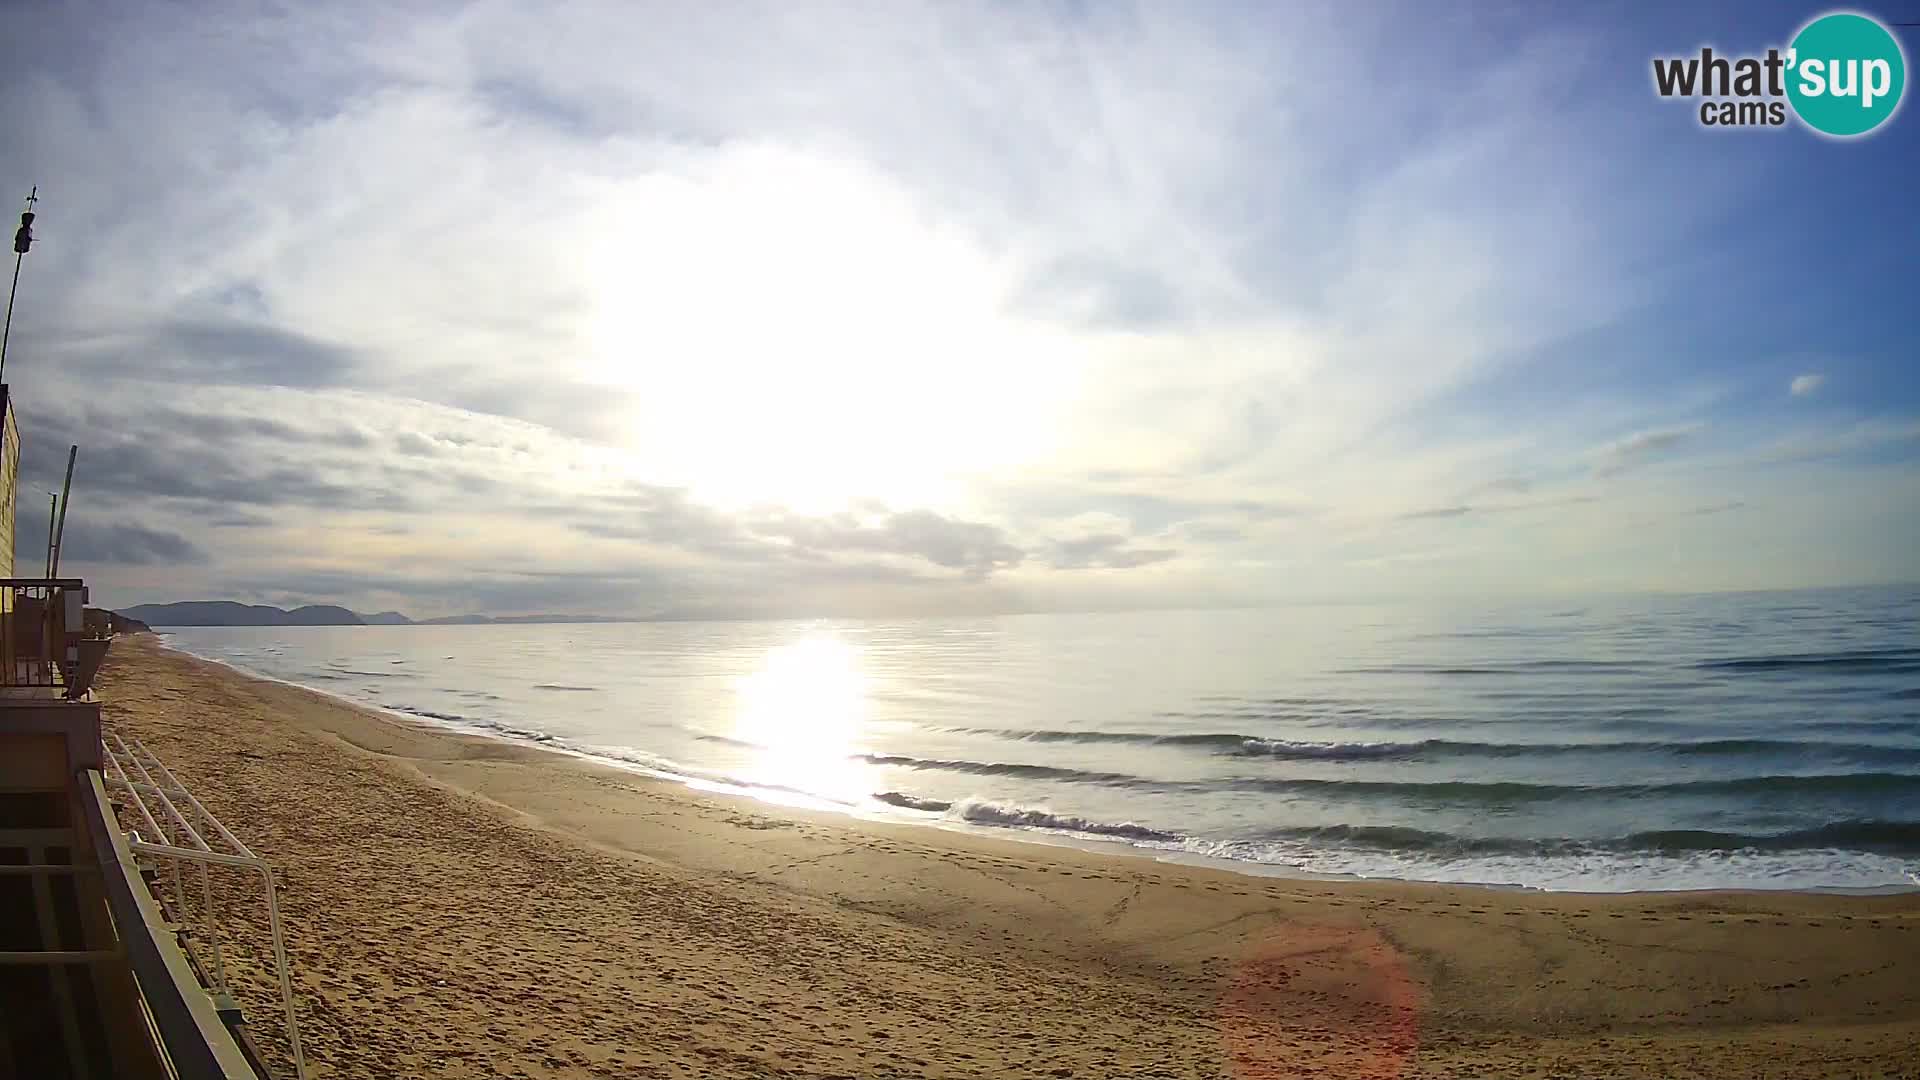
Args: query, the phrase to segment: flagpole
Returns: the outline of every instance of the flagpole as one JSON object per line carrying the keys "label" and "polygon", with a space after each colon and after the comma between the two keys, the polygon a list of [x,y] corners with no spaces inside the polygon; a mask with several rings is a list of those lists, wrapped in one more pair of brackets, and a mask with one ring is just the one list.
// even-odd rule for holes
{"label": "flagpole", "polygon": [[0,384],[4,383],[4,369],[7,346],[10,339],[11,321],[23,257],[30,247],[33,240],[31,229],[35,216],[33,207],[37,201],[37,185],[35,185],[26,200],[26,207],[21,216],[21,224],[15,235],[14,248],[16,255],[16,263],[13,273],[5,319],[4,328],[0,328]]}

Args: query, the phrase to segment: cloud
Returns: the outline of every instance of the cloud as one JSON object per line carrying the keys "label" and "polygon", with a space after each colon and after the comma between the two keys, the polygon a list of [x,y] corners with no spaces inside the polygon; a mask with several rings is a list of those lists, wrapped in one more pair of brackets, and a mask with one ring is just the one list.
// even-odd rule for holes
{"label": "cloud", "polygon": [[1140,477],[1088,475],[1041,485],[1010,487],[996,493],[994,508],[1012,518],[1032,522],[1057,535],[1064,523],[1097,520],[1097,524],[1082,531],[1155,534],[1177,529],[1205,529],[1240,534],[1248,528],[1311,517],[1315,507],[1271,498],[1217,497],[1142,489]]}
{"label": "cloud", "polygon": [[208,562],[208,554],[189,539],[175,532],[148,528],[132,523],[102,521],[96,518],[75,516],[67,522],[61,541],[62,574],[75,563],[141,566],[195,564]]}
{"label": "cloud", "polygon": [[1174,559],[1178,554],[1174,549],[1129,547],[1129,538],[1118,534],[1104,534],[1057,542],[1052,549],[1051,564],[1055,569],[1074,570],[1094,568],[1115,569],[1130,569]]}
{"label": "cloud", "polygon": [[1920,444],[1920,420],[1875,420],[1858,421],[1843,427],[1811,430],[1780,439],[1753,452],[1748,460],[1753,464],[1767,465],[1842,459],[1857,456],[1899,451]]}
{"label": "cloud", "polygon": [[1640,431],[1603,446],[1594,455],[1593,473],[1600,477],[1612,477],[1643,465],[1694,437],[1705,425],[1698,423]]}
{"label": "cloud", "polygon": [[747,524],[747,530],[758,535],[782,539],[802,550],[821,553],[866,552],[911,557],[978,578],[1020,565],[1025,553],[1009,542],[1001,529],[989,524],[951,519],[924,509],[889,514],[875,522],[863,522],[850,515],[815,518],[784,514]]}
{"label": "cloud", "polygon": [[400,432],[393,437],[395,446],[403,453],[415,456],[437,456],[441,451],[439,444],[432,439],[415,432]]}
{"label": "cloud", "polygon": [[[259,507],[292,506],[341,510],[413,510],[426,504],[421,486],[408,480],[444,481],[445,477],[413,475],[373,467],[364,477],[329,471],[324,460],[240,458],[215,446],[191,440],[159,439],[150,442],[89,440],[76,464],[75,497],[112,504],[172,498],[210,507],[254,506]],[[44,477],[56,475],[53,459],[37,447],[34,456],[23,455],[23,466]],[[383,475],[402,481],[394,485],[375,478]]]}
{"label": "cloud", "polygon": [[1791,395],[1797,397],[1809,396],[1821,388],[1826,379],[1826,375],[1814,373],[1800,374],[1793,378],[1788,386]]}
{"label": "cloud", "polygon": [[[1645,154],[1683,171],[1719,153],[1704,143],[1650,141],[1642,97],[1613,94],[1622,27],[1521,18],[1501,24],[1498,45],[1413,6],[1361,29],[1331,4],[1288,9],[887,5],[884,10],[784,12],[701,4],[640,14],[618,3],[395,6],[344,2],[259,12],[129,6],[100,21],[53,4],[27,16],[41,31],[0,45],[0,137],[47,188],[8,358],[30,484],[57,485],[69,441],[82,446],[74,493],[90,517],[184,540],[205,559],[151,537],[100,534],[100,585],[136,602],[243,591],[406,610],[965,611],[1434,587],[1401,552],[1440,550],[1424,532],[1474,533],[1484,575],[1539,586],[1555,560],[1638,513],[1741,497],[1778,506],[1757,457],[1785,451],[1833,472],[1910,460],[1900,400],[1886,401],[1875,432],[1764,430],[1703,390],[1697,403],[1594,344],[1673,337],[1652,299],[1698,286],[1687,266],[1646,267],[1651,239],[1701,235],[1742,196],[1722,189],[1711,212],[1665,193]],[[1732,457],[1715,476],[1682,450],[1707,421]],[[1607,558],[1693,581],[1680,558],[1639,559],[1629,537]],[[1608,516],[1578,510],[1593,476],[1607,477]],[[1436,110],[1424,88],[1443,78],[1459,108]],[[1463,78],[1446,56],[1493,55]],[[1396,70],[1405,78],[1352,82],[1354,70]]]}
{"label": "cloud", "polygon": [[1477,489],[1474,494],[1488,493],[1524,495],[1532,491],[1536,485],[1537,481],[1521,476],[1502,476],[1486,482]]}
{"label": "cloud", "polygon": [[862,514],[847,512],[823,516],[802,515],[780,508],[760,508],[730,514],[694,502],[679,490],[661,489],[615,497],[612,501],[620,507],[604,518],[573,521],[573,529],[596,537],[680,548],[725,559],[770,565],[821,564],[848,554],[898,557],[979,578],[1020,565],[1026,554],[993,525],[948,518],[926,510],[894,512],[881,508]]}
{"label": "cloud", "polygon": [[1503,514],[1544,510],[1597,502],[1600,497],[1589,494],[1567,494],[1501,503],[1458,504],[1405,512],[1395,515],[1396,520],[1413,521],[1459,518],[1470,515]]}
{"label": "cloud", "polygon": [[1178,290],[1161,272],[1149,267],[1115,265],[1082,257],[1066,257],[1034,269],[1017,289],[1014,309],[1095,329],[1146,330],[1166,327],[1190,315]]}

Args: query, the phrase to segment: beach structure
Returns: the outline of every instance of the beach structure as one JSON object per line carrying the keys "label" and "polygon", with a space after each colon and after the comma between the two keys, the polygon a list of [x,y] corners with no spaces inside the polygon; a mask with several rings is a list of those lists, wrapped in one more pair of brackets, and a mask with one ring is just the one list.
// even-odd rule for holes
{"label": "beach structure", "polygon": [[[0,1075],[52,1080],[179,1078],[186,1080],[270,1080],[227,985],[210,866],[232,867],[262,882],[296,1078],[304,1076],[271,872],[145,748],[104,731],[94,678],[111,642],[111,621],[87,610],[88,589],[80,578],[58,578],[58,540],[51,543],[43,577],[21,577],[13,556],[21,441],[12,394],[0,383]],[[31,212],[22,216],[21,236],[29,236]]]}
{"label": "beach structure", "polygon": [[[272,905],[271,874],[150,752],[102,731],[101,703],[91,683],[111,641],[102,621],[87,619],[85,583],[77,578],[13,577],[12,541],[19,439],[10,395],[0,386],[5,444],[0,471],[0,697],[0,1075],[42,1078],[188,1078],[210,1080],[264,1080],[269,1075],[226,988],[208,864],[235,867],[258,876]],[[283,990],[289,989],[276,909],[271,916],[274,958]],[[205,890],[192,916],[183,910],[197,885]]]}

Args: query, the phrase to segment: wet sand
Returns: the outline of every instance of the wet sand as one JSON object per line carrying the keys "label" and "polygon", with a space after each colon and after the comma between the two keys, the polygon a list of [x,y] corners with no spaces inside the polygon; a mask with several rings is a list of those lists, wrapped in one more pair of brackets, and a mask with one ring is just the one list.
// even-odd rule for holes
{"label": "wet sand", "polygon": [[[1737,893],[1582,895],[1383,883],[1295,881],[780,808],[642,777],[526,746],[438,731],[171,652],[145,634],[117,640],[100,681],[110,730],[141,738],[239,835],[280,869],[302,1034],[313,1077],[1342,1077],[1920,1077],[1920,897]],[[227,946],[248,1015],[271,1053],[282,1053],[257,893],[234,880]]]}

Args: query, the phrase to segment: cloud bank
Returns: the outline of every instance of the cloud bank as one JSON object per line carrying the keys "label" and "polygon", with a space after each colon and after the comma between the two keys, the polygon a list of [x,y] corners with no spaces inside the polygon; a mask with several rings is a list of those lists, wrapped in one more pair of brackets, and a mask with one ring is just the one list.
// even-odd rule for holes
{"label": "cloud bank", "polygon": [[[1771,417],[1748,399],[1786,374],[1647,347],[1691,334],[1663,302],[1720,270],[1649,260],[1667,238],[1702,234],[1716,209],[1669,196],[1646,162],[1711,164],[1715,143],[1653,144],[1645,101],[1611,93],[1608,26],[1499,20],[1497,50],[1420,7],[1362,17],[1346,9],[840,7],[798,10],[499,3],[266,8],[48,7],[6,49],[8,182],[46,193],[9,359],[34,484],[55,483],[67,443],[82,445],[67,558],[116,604],[210,596],[411,611],[866,614],[1259,602],[1346,596],[1632,588],[1738,588],[1914,578],[1914,555],[1884,537],[1916,520],[1915,445],[1896,436],[1916,413],[1898,394],[1875,416],[1821,394],[1822,416]],[[1800,374],[1789,396],[1809,399],[1825,376]],[[21,559],[42,542],[23,516]]]}

